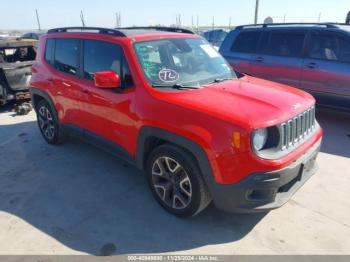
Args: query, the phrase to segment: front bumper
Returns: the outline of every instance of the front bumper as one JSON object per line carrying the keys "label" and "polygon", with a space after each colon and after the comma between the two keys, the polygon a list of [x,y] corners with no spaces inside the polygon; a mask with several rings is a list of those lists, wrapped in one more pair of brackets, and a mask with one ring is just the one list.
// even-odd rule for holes
{"label": "front bumper", "polygon": [[224,211],[242,213],[262,212],[271,210],[279,207],[285,204],[292,196],[317,170],[316,158],[321,146],[321,138],[301,157],[285,168],[276,171],[261,173],[257,173],[250,175],[240,182],[228,185],[222,185],[216,184],[212,190],[213,200],[217,208]]}

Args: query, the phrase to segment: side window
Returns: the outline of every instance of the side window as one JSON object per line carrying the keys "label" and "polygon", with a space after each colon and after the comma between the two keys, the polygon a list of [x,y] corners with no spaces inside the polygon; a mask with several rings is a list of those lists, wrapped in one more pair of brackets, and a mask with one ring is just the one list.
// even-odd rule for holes
{"label": "side window", "polygon": [[290,57],[301,57],[302,55],[304,41],[305,37],[304,33],[291,32],[287,33],[283,32],[274,32],[272,31],[270,35],[269,43],[268,44],[264,51],[266,51],[264,53],[271,55]]}
{"label": "side window", "polygon": [[76,76],[78,73],[78,65],[79,49],[79,45],[80,41],[76,39],[56,39],[54,62],[54,67],[61,72]]}
{"label": "side window", "polygon": [[231,51],[235,52],[250,53],[255,53],[261,33],[262,32],[255,31],[251,32],[243,32],[239,34],[239,35],[233,44],[231,48]]}
{"label": "side window", "polygon": [[335,61],[338,60],[338,39],[335,35],[329,34],[313,34],[311,37],[309,49],[308,54],[310,58],[326,60],[331,60]]}
{"label": "side window", "polygon": [[340,38],[339,45],[339,57],[341,62],[345,62],[350,63],[350,40],[348,39]]}
{"label": "side window", "polygon": [[258,45],[257,53],[262,54],[266,54],[268,49],[269,42],[270,36],[270,32],[268,31],[264,31],[262,34],[259,46]]}
{"label": "side window", "polygon": [[324,34],[318,33],[320,34],[313,34],[311,38],[309,50],[309,57],[311,58],[332,61],[350,62],[350,41],[337,35],[328,33],[329,34]]}
{"label": "side window", "polygon": [[121,76],[124,81],[124,86],[129,86],[133,85],[130,71],[124,57],[123,52],[121,47],[115,44],[110,43],[101,41],[89,40],[84,40],[84,78],[91,80],[93,80],[95,72],[106,71],[113,71],[117,73]]}
{"label": "side window", "polygon": [[53,39],[49,39],[46,41],[45,52],[45,59],[48,64],[53,64],[52,62],[52,58],[54,46],[55,40]]}

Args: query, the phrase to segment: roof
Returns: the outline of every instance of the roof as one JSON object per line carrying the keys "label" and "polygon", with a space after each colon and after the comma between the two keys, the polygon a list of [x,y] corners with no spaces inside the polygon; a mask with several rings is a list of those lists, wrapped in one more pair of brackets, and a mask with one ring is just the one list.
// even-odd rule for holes
{"label": "roof", "polygon": [[56,28],[48,30],[48,34],[57,33],[94,33],[119,37],[128,37],[144,35],[155,34],[174,34],[179,33],[190,34],[194,34],[193,32],[187,29],[180,28],[166,27],[128,27],[111,29],[111,28],[87,27],[66,27],[62,28]]}
{"label": "roof", "polygon": [[272,24],[251,24],[238,26],[234,29],[250,29],[269,28],[276,28],[295,27],[322,27],[336,29],[341,29],[346,30],[343,28],[350,28],[350,25],[346,24],[332,23],[274,23]]}

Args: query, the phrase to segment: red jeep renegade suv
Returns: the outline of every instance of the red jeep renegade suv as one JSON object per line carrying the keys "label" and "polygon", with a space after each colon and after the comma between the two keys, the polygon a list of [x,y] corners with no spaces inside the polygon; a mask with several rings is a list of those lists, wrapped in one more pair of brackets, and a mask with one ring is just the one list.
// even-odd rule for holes
{"label": "red jeep renegade suv", "polygon": [[60,144],[68,133],[77,135],[114,153],[145,171],[154,197],[168,211],[179,216],[192,216],[203,210],[212,200],[220,210],[242,212],[265,211],[282,206],[316,171],[315,160],[321,144],[322,130],[315,119],[315,101],[312,96],[302,91],[283,85],[247,76],[237,76],[218,52],[199,36],[183,29],[159,28],[126,28],[122,29],[86,28],[60,28],[51,30],[41,38],[37,58],[32,68],[31,91],[33,104],[37,112],[39,128],[45,140],[51,144]]}

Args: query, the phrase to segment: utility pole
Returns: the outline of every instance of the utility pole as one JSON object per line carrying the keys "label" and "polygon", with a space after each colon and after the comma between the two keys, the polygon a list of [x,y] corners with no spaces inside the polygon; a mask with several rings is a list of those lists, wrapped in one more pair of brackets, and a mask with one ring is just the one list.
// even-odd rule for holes
{"label": "utility pole", "polygon": [[259,4],[259,0],[256,0],[255,14],[254,23],[255,24],[259,23],[258,22],[258,18]]}
{"label": "utility pole", "polygon": [[286,23],[286,14],[284,14],[283,23]]}
{"label": "utility pole", "polygon": [[199,31],[199,17],[197,14],[196,20],[197,34]]}
{"label": "utility pole", "polygon": [[37,9],[35,9],[36,17],[39,31],[41,31],[41,27],[38,13]]}
{"label": "utility pole", "polygon": [[181,21],[181,14],[178,14],[178,23],[177,27],[181,27],[182,22]]}
{"label": "utility pole", "polygon": [[231,15],[229,18],[229,29],[231,29]]}
{"label": "utility pole", "polygon": [[121,27],[121,16],[120,12],[116,12],[116,28],[117,28]]}
{"label": "utility pole", "polygon": [[82,9],[80,15],[80,16],[83,28],[84,27],[85,27],[84,15]]}
{"label": "utility pole", "polygon": [[212,30],[214,30],[215,26],[215,18],[213,15],[212,20]]}
{"label": "utility pole", "polygon": [[176,16],[176,27],[181,27],[181,16],[182,15],[178,14]]}
{"label": "utility pole", "polygon": [[191,28],[193,32],[194,30],[194,19],[192,14],[191,19]]}
{"label": "utility pole", "polygon": [[321,19],[321,17],[322,13],[320,11],[318,18],[318,23],[320,23]]}

